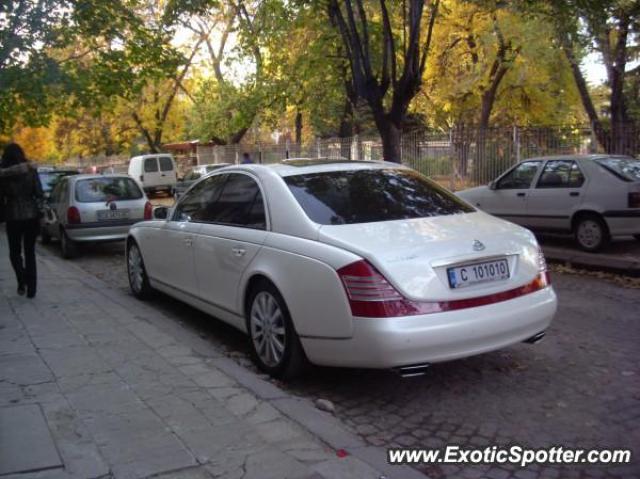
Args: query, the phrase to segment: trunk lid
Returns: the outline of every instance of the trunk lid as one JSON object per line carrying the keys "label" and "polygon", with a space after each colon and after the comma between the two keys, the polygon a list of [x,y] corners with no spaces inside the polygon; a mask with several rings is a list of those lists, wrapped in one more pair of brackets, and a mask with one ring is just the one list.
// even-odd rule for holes
{"label": "trunk lid", "polygon": [[[319,229],[319,241],[345,249],[363,257],[376,267],[399,292],[409,299],[420,301],[437,301],[469,298],[511,289],[526,284],[535,278],[538,273],[538,247],[534,236],[526,229],[482,212],[382,222],[323,226]],[[506,257],[508,262],[510,275],[508,279],[480,283],[456,289],[450,288],[446,268]],[[482,243],[483,249],[479,251],[473,250],[476,239]]]}

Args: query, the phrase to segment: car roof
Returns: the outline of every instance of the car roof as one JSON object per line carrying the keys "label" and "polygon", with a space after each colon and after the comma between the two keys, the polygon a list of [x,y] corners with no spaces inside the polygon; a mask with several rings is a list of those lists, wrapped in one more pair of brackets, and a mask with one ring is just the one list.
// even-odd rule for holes
{"label": "car roof", "polygon": [[[223,170],[226,171],[252,171],[258,174],[262,172],[266,173],[271,172],[283,177],[305,174],[340,171],[349,171],[373,169],[406,168],[406,166],[396,163],[377,161],[362,161],[334,158],[316,158],[310,159],[296,158],[280,161],[282,162],[267,164],[246,164],[234,165]],[[222,173],[222,169],[218,172]]]}
{"label": "car roof", "polygon": [[89,179],[112,178],[131,178],[131,176],[127,174],[123,173],[114,173],[110,174],[81,174],[73,175],[69,176],[69,181],[77,181]]}
{"label": "car roof", "polygon": [[634,159],[630,156],[626,155],[604,154],[569,154],[565,155],[555,155],[536,157],[528,158],[521,161],[536,161],[559,160],[573,160],[582,162],[587,161],[591,161],[601,159],[611,158],[628,159]]}
{"label": "car roof", "polygon": [[213,167],[223,167],[232,165],[232,163],[209,163],[207,164],[201,164],[193,166],[192,169],[204,168]]}
{"label": "car roof", "polygon": [[142,159],[158,157],[162,156],[167,157],[172,157],[173,159],[173,155],[170,153],[149,153],[151,154],[138,155],[131,158],[131,160],[142,160]]}

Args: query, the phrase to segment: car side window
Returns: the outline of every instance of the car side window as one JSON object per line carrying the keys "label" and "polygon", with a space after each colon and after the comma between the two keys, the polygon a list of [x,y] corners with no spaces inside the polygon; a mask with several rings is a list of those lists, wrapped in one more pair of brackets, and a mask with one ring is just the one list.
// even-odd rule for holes
{"label": "car side window", "polygon": [[185,221],[194,222],[207,221],[209,212],[219,195],[226,180],[226,175],[218,175],[207,178],[198,183],[192,188],[188,192],[177,205],[173,218],[174,221]]}
{"label": "car side window", "polygon": [[156,172],[158,171],[158,167],[157,158],[146,158],[144,161],[144,172],[147,173]]}
{"label": "car side window", "polygon": [[259,187],[256,181],[247,175],[241,174],[228,174],[228,179],[219,198],[209,210],[205,221],[234,226],[239,226],[260,229],[266,229],[266,218],[263,198]]}
{"label": "car side window", "polygon": [[66,200],[67,196],[68,188],[68,181],[63,179],[57,186],[57,194],[54,199],[55,203],[60,203]]}
{"label": "car side window", "polygon": [[528,161],[520,164],[499,180],[496,186],[497,189],[528,189],[530,186],[540,166],[540,161]]}
{"label": "car side window", "polygon": [[59,193],[61,188],[61,184],[63,183],[63,180],[60,180],[54,187],[51,192],[49,197],[51,202],[53,203],[58,202]]}
{"label": "car side window", "polygon": [[537,188],[577,188],[581,187],[585,180],[581,171],[575,161],[569,160],[552,160],[547,162],[537,184]]}

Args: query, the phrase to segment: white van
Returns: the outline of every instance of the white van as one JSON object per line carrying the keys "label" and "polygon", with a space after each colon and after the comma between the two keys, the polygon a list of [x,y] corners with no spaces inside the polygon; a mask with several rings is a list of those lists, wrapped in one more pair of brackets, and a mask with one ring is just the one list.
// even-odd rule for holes
{"label": "white van", "polygon": [[145,192],[165,191],[172,194],[176,184],[177,178],[176,164],[172,156],[168,154],[148,154],[138,156],[131,158],[129,163],[128,174],[141,184]]}

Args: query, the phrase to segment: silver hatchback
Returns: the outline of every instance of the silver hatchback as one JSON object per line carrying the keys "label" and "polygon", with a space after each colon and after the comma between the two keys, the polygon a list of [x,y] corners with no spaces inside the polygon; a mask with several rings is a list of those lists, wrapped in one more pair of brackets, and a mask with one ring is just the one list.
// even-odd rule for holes
{"label": "silver hatchback", "polygon": [[42,242],[46,244],[53,238],[60,239],[63,257],[70,258],[77,254],[77,244],[84,242],[116,241],[125,239],[132,224],[152,218],[152,206],[136,181],[128,175],[114,174],[112,175],[78,175],[61,178],[52,192],[46,207],[41,229]]}

